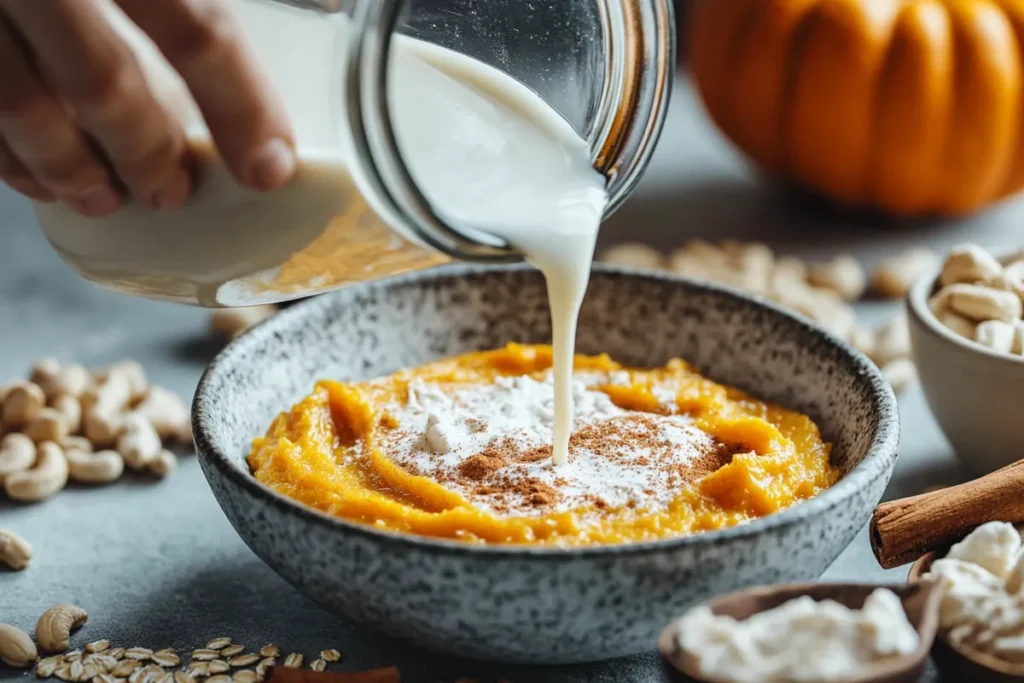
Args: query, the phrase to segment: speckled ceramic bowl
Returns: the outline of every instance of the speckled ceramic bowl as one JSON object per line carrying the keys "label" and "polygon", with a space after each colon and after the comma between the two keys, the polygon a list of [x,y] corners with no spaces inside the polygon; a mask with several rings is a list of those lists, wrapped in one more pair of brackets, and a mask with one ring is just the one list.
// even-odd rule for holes
{"label": "speckled ceramic bowl", "polygon": [[816,579],[851,541],[881,497],[896,459],[899,427],[895,397],[875,367],[855,351],[819,329],[768,304],[719,288],[667,276],[596,268],[579,324],[579,352],[606,352],[629,365],[650,366],[681,355],[715,379],[812,415],[835,446],[833,459],[846,475],[835,487],[810,501],[751,524],[692,537],[640,544],[566,550],[522,547],[481,547],[379,531],[325,516],[268,490],[251,477],[245,461],[252,438],[263,433],[275,415],[309,392],[317,378],[365,379],[472,350],[496,348],[510,341],[546,342],[551,328],[542,276],[523,267],[489,269],[455,266],[351,287],[292,307],[234,342],[209,368],[199,387],[192,413],[202,468],[227,517],[250,548],[297,589],[333,613],[439,651],[481,659],[536,663],[563,663],[599,660],[653,649],[659,629],[693,603],[745,586]]}

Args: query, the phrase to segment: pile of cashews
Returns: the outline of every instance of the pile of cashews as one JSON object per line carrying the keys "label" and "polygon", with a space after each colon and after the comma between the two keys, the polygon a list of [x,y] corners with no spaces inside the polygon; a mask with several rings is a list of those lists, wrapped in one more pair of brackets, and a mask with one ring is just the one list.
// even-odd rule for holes
{"label": "pile of cashews", "polygon": [[123,361],[93,373],[80,364],[63,364],[54,359],[42,359],[33,366],[28,378],[0,388],[0,490],[14,501],[30,503],[48,499],[63,489],[69,480],[90,485],[108,484],[118,480],[126,469],[165,477],[176,469],[176,455],[166,447],[173,443],[192,445],[192,435],[188,408],[182,399],[171,391],[149,384],[142,366],[135,361]]}
{"label": "pile of cashews", "polygon": [[989,252],[975,244],[964,244],[953,248],[947,256],[938,279],[937,291],[929,301],[929,307],[940,322],[954,333],[1001,354],[1024,357],[1024,249],[1006,259],[1005,265]]}
{"label": "pile of cashews", "polygon": [[917,380],[916,368],[912,360],[908,321],[904,314],[897,315],[884,325],[875,329],[858,324],[851,304],[871,292],[882,298],[895,299],[906,295],[914,281],[937,265],[939,259],[928,249],[916,248],[901,252],[880,264],[870,275],[853,255],[841,254],[826,262],[809,264],[794,256],[780,256],[764,243],[727,240],[717,244],[694,239],[666,255],[646,244],[624,243],[610,247],[599,255],[598,261],[637,268],[665,271],[692,278],[726,285],[761,296],[810,318],[837,336],[847,341],[878,365],[895,391],[900,393]]}

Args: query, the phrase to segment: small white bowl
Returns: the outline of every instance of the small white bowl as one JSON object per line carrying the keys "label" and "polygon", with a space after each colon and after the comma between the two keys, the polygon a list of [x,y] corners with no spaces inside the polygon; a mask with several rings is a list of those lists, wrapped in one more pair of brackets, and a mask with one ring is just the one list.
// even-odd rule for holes
{"label": "small white bowl", "polygon": [[909,321],[913,351],[923,389],[931,410],[958,457],[972,473],[979,475],[991,472],[1024,458],[1024,357],[1001,354],[959,335],[942,324],[928,306],[928,300],[934,291],[939,272],[934,272],[915,283],[908,296]]}

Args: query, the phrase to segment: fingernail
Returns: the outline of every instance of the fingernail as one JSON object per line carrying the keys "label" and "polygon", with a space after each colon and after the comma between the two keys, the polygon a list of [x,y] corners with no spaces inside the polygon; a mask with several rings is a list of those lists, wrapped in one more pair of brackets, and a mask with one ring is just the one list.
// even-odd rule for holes
{"label": "fingernail", "polygon": [[148,203],[151,209],[162,210],[174,208],[181,206],[187,200],[192,188],[191,178],[187,173],[183,172],[176,175],[166,187],[162,188],[151,196]]}
{"label": "fingernail", "polygon": [[89,217],[101,217],[115,212],[121,205],[122,199],[110,186],[100,186],[90,191],[85,195],[70,202],[73,207],[80,213]]}
{"label": "fingernail", "polygon": [[285,141],[279,138],[274,138],[268,142],[256,153],[251,157],[247,165],[247,176],[249,184],[261,190],[271,190],[282,186],[294,173],[296,166],[296,159],[294,151]]}

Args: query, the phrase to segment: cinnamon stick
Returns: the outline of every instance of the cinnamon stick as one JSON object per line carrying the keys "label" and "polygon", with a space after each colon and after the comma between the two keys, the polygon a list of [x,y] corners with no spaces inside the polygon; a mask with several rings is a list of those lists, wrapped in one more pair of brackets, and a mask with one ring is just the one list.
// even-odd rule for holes
{"label": "cinnamon stick", "polygon": [[400,673],[396,667],[382,668],[361,672],[349,672],[327,671],[321,672],[305,669],[298,669],[279,666],[275,666],[270,669],[268,683],[400,683]]}
{"label": "cinnamon stick", "polygon": [[915,560],[928,552],[945,547],[962,539],[976,527],[990,521],[1003,521],[1016,524],[1024,522],[1024,459],[970,482],[937,491],[883,503],[875,509],[870,526],[870,540],[875,557],[883,568],[892,568]]}

